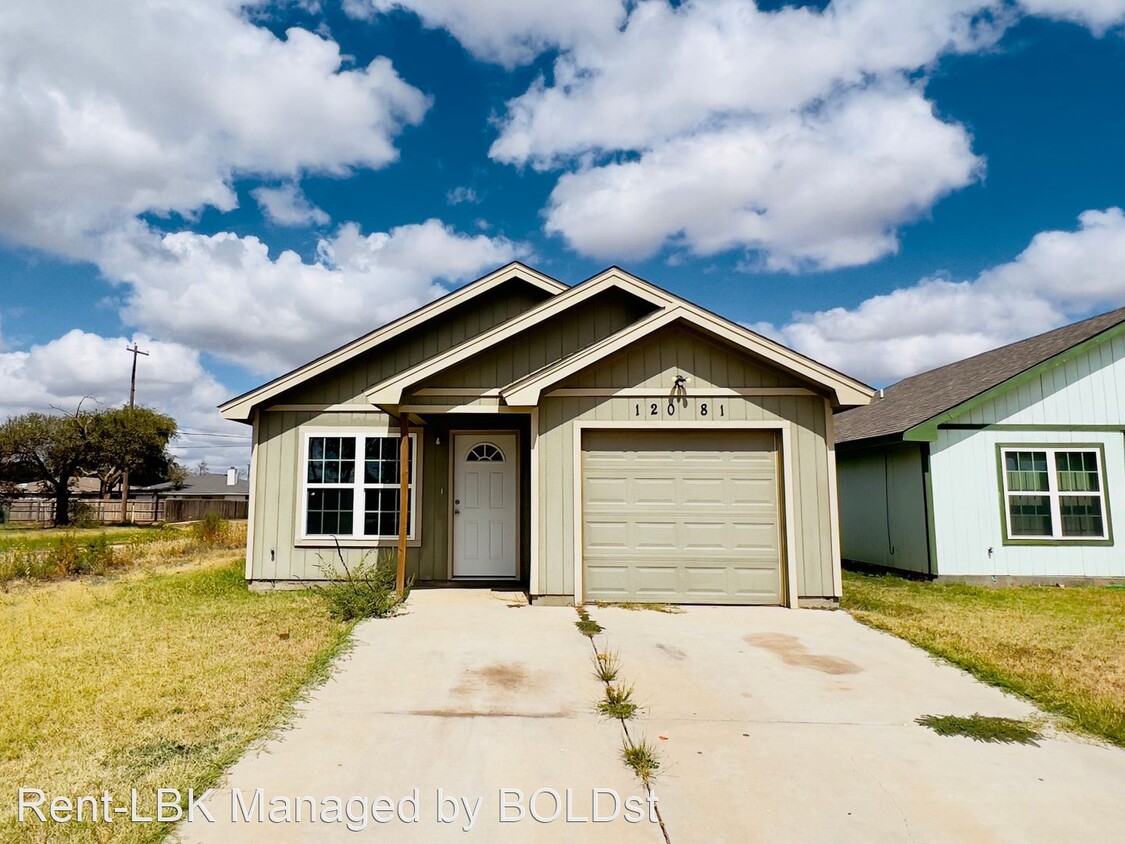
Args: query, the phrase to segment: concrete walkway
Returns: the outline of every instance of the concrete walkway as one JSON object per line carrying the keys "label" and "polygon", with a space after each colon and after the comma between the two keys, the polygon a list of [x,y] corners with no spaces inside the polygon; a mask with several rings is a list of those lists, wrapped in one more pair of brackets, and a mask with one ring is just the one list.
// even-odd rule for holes
{"label": "concrete walkway", "polygon": [[[611,789],[622,799],[645,796],[642,787],[620,760],[621,727],[598,720],[593,711],[603,687],[593,678],[592,646],[573,626],[578,617],[572,608],[528,607],[514,596],[478,590],[416,590],[410,597],[407,613],[392,619],[365,622],[356,629],[357,645],[328,682],[300,707],[297,723],[262,750],[240,760],[206,805],[215,820],[181,825],[178,839],[185,842],[254,842],[409,841],[664,842],[658,824],[625,822],[624,807],[616,821],[592,823],[592,788]],[[572,815],[590,822],[558,820],[540,823],[527,814],[521,822],[499,823],[501,788],[521,789],[525,814],[529,797],[538,789],[572,790]],[[288,820],[248,822],[233,799],[235,788],[248,807],[258,787],[268,819],[270,798],[313,797],[301,806],[303,822]],[[366,829],[352,833],[347,822],[332,822],[330,798],[367,797],[367,811],[354,801],[351,813],[366,817]],[[438,789],[456,801],[458,815],[449,823],[437,822]],[[382,825],[371,820],[376,798],[389,796],[396,807],[378,815],[393,818]],[[555,811],[553,796],[544,792],[536,801],[537,814],[545,820]],[[413,815],[411,802],[396,805],[417,788],[418,823],[402,822]],[[471,830],[462,798],[481,803]],[[602,815],[613,814],[613,797],[605,793],[599,798]],[[454,803],[445,802],[447,818],[452,816]],[[631,816],[648,814],[646,805]]]}
{"label": "concrete walkway", "polygon": [[593,608],[591,615],[606,628],[598,646],[620,651],[623,678],[634,685],[647,711],[636,727],[660,748],[665,767],[655,786],[672,844],[731,842],[1043,842],[1112,840],[1125,828],[1125,751],[1058,735],[1035,746],[985,744],[959,737],[941,737],[913,721],[926,714],[1025,716],[1035,714],[1030,705],[985,685],[896,638],[861,626],[844,612],[690,607],[680,614]]}

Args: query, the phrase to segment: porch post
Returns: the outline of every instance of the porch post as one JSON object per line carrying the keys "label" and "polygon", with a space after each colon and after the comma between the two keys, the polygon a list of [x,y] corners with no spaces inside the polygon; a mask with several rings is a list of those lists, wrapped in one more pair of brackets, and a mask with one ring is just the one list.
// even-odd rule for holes
{"label": "porch post", "polygon": [[400,596],[405,592],[405,577],[407,550],[407,538],[409,522],[408,515],[409,502],[410,456],[410,425],[408,413],[400,413],[400,507],[398,531],[398,547],[396,585],[396,591]]}

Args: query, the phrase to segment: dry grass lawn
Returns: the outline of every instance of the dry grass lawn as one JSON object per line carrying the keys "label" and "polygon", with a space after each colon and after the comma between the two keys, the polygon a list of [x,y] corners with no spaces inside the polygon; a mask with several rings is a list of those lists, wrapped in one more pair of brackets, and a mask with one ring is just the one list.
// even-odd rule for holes
{"label": "dry grass lawn", "polygon": [[126,823],[46,826],[38,822],[17,824],[14,813],[18,787],[39,787],[49,795],[98,795],[108,789],[118,801],[127,800],[131,788],[139,789],[143,806],[153,808],[156,787],[204,790],[253,742],[284,721],[301,690],[326,674],[330,662],[345,646],[350,626],[331,620],[318,596],[302,592],[250,593],[243,580],[242,561],[233,561],[231,550],[195,551],[170,565],[140,565],[119,577],[21,585],[0,596],[0,794],[0,841],[158,841],[168,832],[167,825]]}
{"label": "dry grass lawn", "polygon": [[88,541],[104,535],[112,543],[157,541],[173,529],[161,526],[105,525],[85,528],[72,527],[64,528],[14,528],[7,525],[0,529],[0,551],[17,547],[32,548],[44,548],[57,541],[60,537],[70,536],[80,541]]}
{"label": "dry grass lawn", "polygon": [[890,632],[960,666],[985,681],[1028,698],[1043,709],[1064,716],[1079,729],[1125,747],[1125,589],[1101,587],[981,587],[911,581],[892,576],[870,576],[846,572],[844,582],[843,607],[864,624]]}

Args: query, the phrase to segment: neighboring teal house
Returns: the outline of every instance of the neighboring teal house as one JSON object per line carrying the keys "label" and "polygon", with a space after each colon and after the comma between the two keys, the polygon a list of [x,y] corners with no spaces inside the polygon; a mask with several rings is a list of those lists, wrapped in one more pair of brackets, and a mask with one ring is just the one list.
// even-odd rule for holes
{"label": "neighboring teal house", "polygon": [[886,389],[872,404],[843,412],[835,418],[843,560],[955,579],[1032,579],[1039,580],[1125,578],[1125,553],[1116,544],[1114,530],[1125,524],[1125,342],[1125,312],[1123,308],[908,378]]}

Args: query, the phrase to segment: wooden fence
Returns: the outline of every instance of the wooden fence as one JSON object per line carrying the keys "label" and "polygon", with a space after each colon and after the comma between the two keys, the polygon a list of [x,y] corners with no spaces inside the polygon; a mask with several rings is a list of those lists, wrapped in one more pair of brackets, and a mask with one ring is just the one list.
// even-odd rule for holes
{"label": "wooden fence", "polygon": [[[82,499],[74,498],[71,503],[73,520],[110,524],[128,521],[137,524],[149,524],[166,521],[173,522],[197,520],[212,512],[225,519],[246,519],[248,514],[247,500],[201,499],[157,499],[149,498],[131,499],[128,503],[128,519],[122,519],[122,505],[120,500]],[[22,524],[47,526],[53,524],[55,503],[52,499],[20,498],[0,507],[0,523]]]}
{"label": "wooden fence", "polygon": [[225,519],[246,519],[248,515],[248,501],[244,499],[237,500],[182,498],[184,499],[169,499],[160,503],[164,506],[164,520],[169,522],[192,521],[200,519],[209,514],[216,514]]}

